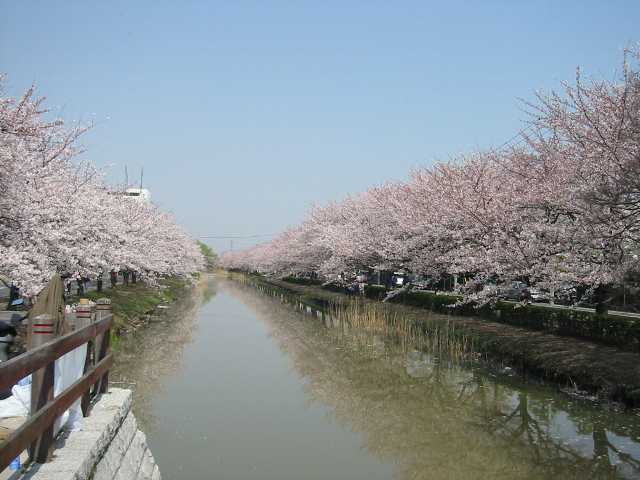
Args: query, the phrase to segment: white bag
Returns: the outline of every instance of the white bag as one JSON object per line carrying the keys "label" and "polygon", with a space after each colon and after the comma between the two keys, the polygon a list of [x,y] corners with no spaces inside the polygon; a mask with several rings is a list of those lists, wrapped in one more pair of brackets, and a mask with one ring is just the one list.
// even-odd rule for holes
{"label": "white bag", "polygon": [[[84,365],[86,357],[87,344],[84,344],[69,352],[55,361],[54,388],[54,396],[56,397],[62,392],[83,376]],[[60,428],[65,427],[73,431],[81,430],[82,424],[81,398],[78,398],[71,406],[54,424],[54,434],[57,434]]]}
{"label": "white bag", "polygon": [[[86,355],[87,344],[83,344],[55,361],[54,372],[54,397],[56,397],[77,380],[82,377]],[[0,418],[19,416],[28,416],[30,410],[31,396],[31,374],[12,387],[12,396],[0,402]],[[82,429],[82,421],[81,400],[80,398],[54,422],[54,435],[57,435],[62,426],[75,431]]]}
{"label": "white bag", "polygon": [[[0,418],[21,417],[25,417],[28,415],[29,411],[21,401],[14,395],[11,396],[3,400],[0,400]],[[30,394],[30,386],[29,388],[29,396]]]}

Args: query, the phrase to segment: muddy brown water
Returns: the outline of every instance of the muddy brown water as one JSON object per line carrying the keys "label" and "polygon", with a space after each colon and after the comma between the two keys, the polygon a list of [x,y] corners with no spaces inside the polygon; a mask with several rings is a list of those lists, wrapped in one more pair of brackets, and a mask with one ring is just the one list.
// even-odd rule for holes
{"label": "muddy brown water", "polygon": [[481,365],[461,365],[403,342],[362,331],[338,328],[316,311],[300,306],[285,296],[264,294],[249,286],[212,276],[190,296],[141,331],[120,341],[114,380],[135,388],[134,409],[165,479],[426,479],[640,478],[640,414],[636,411],[617,411],[559,393],[552,387],[524,381],[508,372],[491,372]]}

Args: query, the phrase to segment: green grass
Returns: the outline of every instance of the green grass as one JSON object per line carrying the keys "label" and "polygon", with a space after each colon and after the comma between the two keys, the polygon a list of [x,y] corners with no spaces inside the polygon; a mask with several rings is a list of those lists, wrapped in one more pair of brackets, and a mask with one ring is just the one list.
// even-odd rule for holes
{"label": "green grass", "polygon": [[[158,305],[169,304],[174,302],[183,295],[188,286],[188,282],[183,279],[173,277],[162,279],[158,282],[160,287],[147,285],[141,282],[134,284],[124,285],[120,284],[113,288],[105,288],[103,292],[91,291],[82,296],[94,301],[100,298],[107,298],[111,299],[113,312],[115,317],[115,333],[119,332],[129,323],[153,311]],[[79,299],[73,296],[71,303],[75,302]]]}

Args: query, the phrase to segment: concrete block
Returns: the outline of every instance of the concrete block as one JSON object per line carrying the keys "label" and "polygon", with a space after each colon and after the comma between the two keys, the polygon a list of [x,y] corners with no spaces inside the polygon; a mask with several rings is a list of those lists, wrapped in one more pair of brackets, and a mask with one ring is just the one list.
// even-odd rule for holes
{"label": "concrete block", "polygon": [[143,455],[142,461],[138,473],[137,480],[151,480],[153,473],[154,469],[156,466],[155,461],[151,452],[147,447]]}
{"label": "concrete block", "polygon": [[121,463],[121,465],[116,475],[115,480],[133,480],[137,477],[146,449],[147,451],[146,440],[146,436],[142,432],[138,430],[135,435]]}
{"label": "concrete block", "polygon": [[123,459],[137,431],[137,423],[133,414],[131,414],[126,417],[116,435],[102,457],[96,461],[96,465],[94,479],[106,479],[110,480],[114,478],[120,468]]}
{"label": "concrete block", "polygon": [[58,458],[63,459],[69,456],[72,450],[76,456],[77,451],[83,452],[87,451],[88,447],[98,447],[100,441],[105,449],[109,444],[111,439],[105,439],[101,431],[86,431],[82,431],[72,432],[68,437],[60,441],[55,442],[56,448],[53,454],[54,459]]}
{"label": "concrete block", "polygon": [[109,394],[104,394],[94,406],[89,417],[84,419],[82,431],[72,432],[56,441],[57,446],[52,461],[42,465],[36,464],[32,465],[15,480],[115,480],[133,480],[137,478],[143,480],[160,479],[160,472],[147,445],[146,436],[138,430],[135,416],[131,412],[132,393],[127,390],[113,388]]}
{"label": "concrete block", "polygon": [[90,416],[83,420],[82,431],[97,431],[113,430],[113,434],[131,410],[132,395],[129,390],[119,389],[113,389],[107,394],[103,394],[90,412]]}
{"label": "concrete block", "polygon": [[60,480],[79,480],[79,477],[72,471],[52,471],[46,468],[42,468],[34,470],[31,469],[26,473],[19,477],[20,480],[25,479],[33,479]]}
{"label": "concrete block", "polygon": [[24,474],[17,477],[21,480],[45,479],[59,480],[57,479],[74,480],[78,477],[75,476],[75,465],[69,466],[65,469],[64,466],[57,465],[54,467],[50,466],[53,464],[39,464],[31,466]]}
{"label": "concrete block", "polygon": [[156,465],[155,464],[154,469],[151,478],[151,480],[161,480],[161,474],[158,466]]}

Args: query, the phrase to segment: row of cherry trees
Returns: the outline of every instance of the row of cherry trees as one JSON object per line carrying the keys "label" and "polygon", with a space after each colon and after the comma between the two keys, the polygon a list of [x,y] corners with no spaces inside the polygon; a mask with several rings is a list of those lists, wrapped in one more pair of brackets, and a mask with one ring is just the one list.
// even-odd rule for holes
{"label": "row of cherry trees", "polygon": [[616,82],[583,80],[578,70],[575,83],[564,84],[562,93],[538,94],[536,102],[526,105],[531,117],[517,141],[500,149],[477,152],[413,171],[407,181],[382,185],[311,211],[301,225],[286,231],[270,242],[247,250],[227,253],[222,258],[223,266],[281,274],[314,273],[328,278],[342,271],[374,267],[407,269],[416,273],[434,275],[474,272],[479,280],[497,275],[504,279],[527,278],[531,283],[550,288],[570,282],[596,287],[617,282],[631,270],[638,270],[640,219],[640,77],[638,69],[639,52],[626,52],[621,76]]}
{"label": "row of cherry trees", "polygon": [[47,121],[42,98],[36,98],[32,87],[18,100],[4,94],[0,77],[0,276],[16,284],[28,295],[36,294],[54,273],[94,278],[98,272],[125,269],[132,270],[149,279],[162,275],[187,275],[202,268],[203,260],[198,246],[176,223],[172,217],[152,204],[137,201],[105,183],[100,172],[90,163],[78,161],[76,157],[80,151],[78,140],[87,128],[68,128],[61,120]]}

